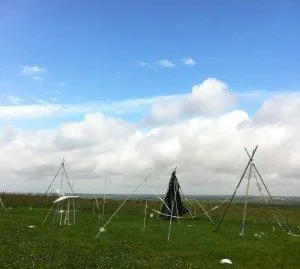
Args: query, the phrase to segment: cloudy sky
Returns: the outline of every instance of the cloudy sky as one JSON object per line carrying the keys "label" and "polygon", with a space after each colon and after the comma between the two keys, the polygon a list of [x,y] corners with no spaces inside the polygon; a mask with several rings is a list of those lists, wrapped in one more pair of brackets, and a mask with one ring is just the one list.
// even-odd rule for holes
{"label": "cloudy sky", "polygon": [[[205,1],[126,1],[78,1],[57,1],[16,0],[0,2],[0,191],[44,192],[65,157],[68,174],[75,181],[75,191],[85,193],[101,193],[106,179],[108,193],[128,193],[144,178],[152,172],[148,185],[139,190],[144,193],[151,193],[149,185],[158,193],[165,193],[172,167],[178,166],[178,176],[184,192],[188,194],[232,194],[248,160],[244,147],[251,151],[257,144],[256,165],[274,195],[300,195],[300,4],[296,1]],[[52,189],[60,187],[57,181]]]}

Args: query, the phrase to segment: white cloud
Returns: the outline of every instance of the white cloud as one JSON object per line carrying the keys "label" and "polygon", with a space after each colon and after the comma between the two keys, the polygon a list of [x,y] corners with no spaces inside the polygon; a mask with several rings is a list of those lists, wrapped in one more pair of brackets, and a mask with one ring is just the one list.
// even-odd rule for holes
{"label": "white cloud", "polygon": [[29,105],[7,106],[0,106],[0,119],[19,119],[34,118],[38,118],[49,117],[59,112],[61,106],[55,105],[40,104],[42,105],[35,104],[37,105]]}
{"label": "white cloud", "polygon": [[185,117],[193,115],[210,116],[217,115],[224,112],[229,109],[233,107],[236,102],[237,97],[232,93],[229,90],[226,84],[214,78],[208,78],[201,84],[196,85],[192,88],[192,92],[179,98],[171,100],[157,100],[154,104],[151,111],[150,115],[146,119],[147,122],[161,123],[165,123],[167,121],[171,121],[178,120],[179,117]]}
{"label": "white cloud", "polygon": [[[215,118],[195,118],[186,120],[146,131],[140,130],[137,126],[112,118],[108,118],[99,113],[86,115],[83,121],[66,123],[57,129],[45,131],[26,131],[8,127],[1,130],[0,143],[2,151],[0,158],[2,165],[0,169],[1,173],[10,179],[9,190],[15,190],[21,185],[24,191],[32,190],[43,192],[48,185],[59,164],[60,157],[65,155],[67,162],[67,167],[71,177],[76,179],[76,187],[79,192],[102,192],[102,179],[107,178],[110,192],[129,192],[140,179],[155,169],[155,174],[151,181],[158,193],[164,193],[169,178],[170,166],[179,164],[179,172],[178,176],[185,193],[210,194],[231,194],[248,159],[243,150],[243,146],[252,147],[256,144],[261,145],[257,154],[257,165],[265,179],[273,194],[297,194],[300,187],[298,165],[300,158],[296,151],[300,149],[298,138],[293,132],[300,127],[284,125],[265,125],[259,126],[251,124],[248,114],[243,111],[234,111]],[[24,178],[27,184],[18,185]],[[143,189],[149,193],[150,189]]]}
{"label": "white cloud", "polygon": [[293,93],[288,93],[278,94],[269,99],[264,102],[258,111],[255,119],[260,122],[267,123],[272,123],[279,124],[284,121],[284,122],[297,123],[299,119],[297,118],[300,113],[300,92],[295,92]]}
{"label": "white cloud", "polygon": [[15,96],[7,96],[7,98],[12,104],[17,105],[23,102],[23,99],[19,97]]}
{"label": "white cloud", "polygon": [[58,103],[59,102],[59,98],[54,97],[50,97],[49,100],[54,103]]}
{"label": "white cloud", "polygon": [[[81,115],[87,113],[91,113],[98,112],[120,114],[132,113],[145,114],[152,105],[152,104],[158,100],[169,100],[180,99],[184,96],[176,95],[172,95],[168,96],[163,96],[144,98],[130,99],[123,101],[103,101],[88,103],[79,103],[80,99],[77,100],[78,102],[71,104],[64,104],[56,103],[58,104],[48,103],[47,101],[33,97],[35,104],[21,105],[14,105],[8,106],[4,105],[0,105],[0,119],[15,119],[36,118],[56,116],[62,116],[78,114]],[[50,101],[58,101],[55,99],[51,98]],[[40,113],[36,113],[37,110]]]}
{"label": "white cloud", "polygon": [[[255,90],[239,92],[231,92],[224,83],[214,78],[208,78],[201,84],[195,85],[190,93],[185,94],[150,97],[130,99],[122,101],[96,101],[88,103],[84,103],[78,98],[74,98],[75,102],[67,104],[59,103],[55,97],[49,98],[50,102],[34,97],[33,96],[34,104],[5,106],[0,104],[0,119],[16,119],[50,117],[63,117],[69,115],[81,115],[87,113],[102,112],[102,113],[118,115],[133,114],[137,114],[144,117],[145,115],[144,123],[159,124],[177,121],[179,117],[180,119],[198,115],[206,116],[219,114],[230,109],[238,99],[244,103],[242,104],[260,103],[269,96],[274,96],[278,93],[269,91],[268,92]],[[35,113],[38,109],[39,113]]]}
{"label": "white cloud", "polygon": [[184,65],[191,66],[191,67],[196,65],[197,63],[191,58],[185,58],[183,59],[182,60],[182,61]]}
{"label": "white cloud", "polygon": [[141,61],[140,60],[137,64],[138,67],[144,67],[148,66],[148,63]]}
{"label": "white cloud", "polygon": [[207,78],[202,84],[196,85],[193,87],[191,95],[188,98],[188,107],[185,109],[200,113],[204,115],[209,115],[221,113],[232,107],[236,101],[234,96],[229,90],[226,84],[214,78]]}
{"label": "white cloud", "polygon": [[44,68],[36,66],[36,65],[31,66],[27,65],[23,67],[22,71],[23,75],[35,75],[43,73],[47,72],[46,71]]}
{"label": "white cloud", "polygon": [[[235,110],[227,111],[220,100],[227,100],[226,94],[228,90],[226,85],[216,80],[208,80],[195,88],[192,94],[184,97],[185,101],[195,98],[201,104],[205,101],[197,95],[202,93],[219,113],[212,113],[205,108],[205,113],[191,117],[179,118],[171,123],[167,121],[161,126],[148,129],[111,117],[107,117],[100,113],[90,113],[85,115],[82,121],[66,122],[57,128],[46,130],[24,130],[11,126],[0,128],[0,173],[5,179],[0,181],[0,188],[4,191],[22,190],[27,191],[45,191],[59,165],[61,157],[65,156],[70,177],[76,179],[76,191],[83,192],[103,192],[103,179],[107,178],[109,193],[129,193],[137,183],[154,169],[155,173],[150,181],[158,193],[164,193],[168,183],[171,166],[179,165],[178,176],[185,193],[204,194],[231,194],[248,160],[243,148],[247,147],[251,150],[257,143],[259,147],[255,161],[272,194],[277,195],[298,195],[300,188],[299,172],[300,152],[299,136],[300,132],[300,111],[298,107],[300,96],[292,93],[267,99],[253,118],[244,110]],[[164,113],[171,117],[176,117],[176,104],[170,104],[165,110],[158,107],[163,101],[145,99],[140,101],[132,100],[122,104],[123,108],[137,106],[143,103],[147,105],[154,104],[153,110],[159,115]],[[32,111],[20,111],[21,114],[52,114],[62,108],[54,105],[36,105]],[[140,191],[151,193],[149,189],[145,188]],[[211,100],[220,99],[216,104]],[[169,100],[176,100],[173,95]],[[7,112],[0,110],[0,115]],[[239,190],[244,191],[244,185]]]}
{"label": "white cloud", "polygon": [[[45,104],[10,106],[0,106],[0,114],[1,118],[48,117],[55,115],[81,113],[85,114],[81,121],[65,122],[58,127],[46,130],[27,130],[9,126],[0,127],[0,173],[5,180],[0,181],[0,191],[45,191],[58,167],[61,157],[65,156],[70,177],[76,179],[76,190],[83,193],[92,192],[101,193],[103,189],[103,178],[107,179],[108,193],[129,193],[138,182],[153,170],[156,170],[150,181],[158,193],[164,193],[168,183],[171,166],[179,165],[178,174],[184,193],[205,194],[231,194],[248,160],[243,148],[247,146],[250,150],[258,143],[259,147],[255,161],[272,194],[277,195],[298,195],[300,188],[300,174],[299,170],[300,154],[300,144],[299,140],[300,130],[300,94],[293,93],[278,94],[266,100],[252,117],[245,111],[232,108],[235,98],[225,83],[215,79],[207,79],[201,84],[194,86],[191,93],[186,95],[164,96],[154,98],[134,99],[120,102],[68,105]],[[101,113],[89,113],[101,110],[140,111],[142,107],[152,108],[149,117],[160,122],[160,127],[147,128],[112,117],[108,117]],[[148,188],[142,188],[141,192],[152,193]],[[250,98],[262,98],[258,93]],[[244,191],[244,185],[239,190]]]}
{"label": "white cloud", "polygon": [[42,80],[42,78],[38,76],[34,76],[33,79],[38,82],[41,82]]}
{"label": "white cloud", "polygon": [[162,59],[164,60],[159,60],[158,63],[161,67],[172,68],[170,67],[175,67],[175,64],[169,60],[167,59]]}

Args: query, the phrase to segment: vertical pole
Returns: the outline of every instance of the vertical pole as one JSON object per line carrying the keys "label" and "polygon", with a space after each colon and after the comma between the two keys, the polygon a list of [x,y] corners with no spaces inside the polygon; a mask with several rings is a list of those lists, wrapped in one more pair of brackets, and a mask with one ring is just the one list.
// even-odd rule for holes
{"label": "vertical pole", "polygon": [[[177,198],[178,184],[174,184],[175,195],[174,196],[174,201],[176,208],[176,214],[179,225],[180,225],[180,220],[179,215],[177,202]],[[177,181],[176,183],[178,183]]]}
{"label": "vertical pole", "polygon": [[76,209],[75,204],[75,200],[73,197],[72,201],[73,207],[73,224],[75,224],[76,220]]}
{"label": "vertical pole", "polygon": [[63,174],[64,170],[62,168],[61,174],[61,178],[60,191],[60,196],[62,196],[63,192],[62,193],[63,187]]}
{"label": "vertical pole", "polygon": [[104,193],[103,198],[102,213],[102,221],[104,217],[105,208],[106,196],[106,179],[105,177],[104,184]]}
{"label": "vertical pole", "polygon": [[171,212],[170,216],[171,214],[169,224],[168,238],[168,242],[170,239],[171,227],[173,215],[174,201],[173,199],[172,207]]}
{"label": "vertical pole", "polygon": [[147,208],[147,199],[145,205],[144,217],[144,221],[143,232],[145,229],[146,222]]}
{"label": "vertical pole", "polygon": [[93,214],[95,213],[95,209],[94,211],[95,205],[95,197],[93,200]]}

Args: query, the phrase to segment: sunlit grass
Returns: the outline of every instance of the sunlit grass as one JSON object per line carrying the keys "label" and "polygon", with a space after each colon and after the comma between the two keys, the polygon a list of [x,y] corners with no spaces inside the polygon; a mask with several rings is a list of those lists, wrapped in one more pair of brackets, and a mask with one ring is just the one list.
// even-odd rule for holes
{"label": "sunlit grass", "polygon": [[[294,237],[286,235],[275,222],[270,211],[263,206],[253,205],[248,206],[244,238],[239,235],[243,209],[242,205],[232,205],[229,210],[218,233],[213,231],[225,207],[212,212],[213,224],[203,215],[201,209],[197,208],[199,218],[194,220],[184,219],[179,222],[173,220],[170,241],[167,241],[169,222],[149,217],[150,210],[147,214],[145,231],[143,231],[144,211],[144,202],[129,201],[106,228],[107,231],[95,239],[99,229],[117,208],[121,201],[108,201],[103,221],[98,215],[92,212],[93,200],[80,200],[80,208],[76,216],[76,224],[72,226],[60,226],[52,223],[50,217],[48,223],[41,225],[54,198],[50,197],[43,199],[37,196],[16,196],[4,195],[2,199],[6,206],[13,208],[7,211],[0,209],[0,229],[1,241],[0,268],[220,268],[228,266],[218,264],[222,258],[227,258],[233,261],[232,268],[300,268],[300,237]],[[297,227],[300,223],[300,208],[289,206],[281,209],[287,220],[298,234]],[[149,202],[151,207],[158,209],[160,204],[156,202]],[[207,209],[214,206],[204,204]],[[36,225],[33,229],[28,228],[29,225]],[[264,233],[260,238],[254,235]],[[273,225],[277,229],[273,232]]]}

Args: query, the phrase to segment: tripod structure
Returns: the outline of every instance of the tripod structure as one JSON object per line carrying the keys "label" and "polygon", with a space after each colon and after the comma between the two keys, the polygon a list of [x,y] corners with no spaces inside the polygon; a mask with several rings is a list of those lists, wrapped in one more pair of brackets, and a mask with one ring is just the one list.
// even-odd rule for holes
{"label": "tripod structure", "polygon": [[60,167],[52,180],[46,191],[43,196],[44,197],[46,196],[49,190],[58,176],[60,174],[61,174],[60,181],[60,188],[57,192],[58,195],[60,196],[64,195],[63,190],[64,184],[63,184],[65,180],[66,179],[68,187],[70,188],[70,192],[73,196],[74,194],[74,193],[72,185],[65,168],[65,162],[64,157],[61,163]]}
{"label": "tripod structure", "polygon": [[[218,231],[230,206],[235,195],[240,185],[246,174],[247,170],[249,170],[247,186],[246,192],[245,199],[244,209],[242,222],[240,235],[244,235],[244,231],[246,214],[247,205],[248,201],[249,187],[250,181],[252,178],[256,180],[256,184],[258,188],[259,192],[261,196],[265,201],[267,207],[274,210],[272,213],[278,224],[286,233],[291,234],[292,233],[282,214],[280,212],[264,181],[257,168],[253,160],[255,154],[257,150],[258,146],[256,146],[250,155],[247,149],[244,148],[249,158],[249,160],[238,183],[230,200],[221,218],[215,231]],[[263,195],[263,191],[262,186],[266,192],[269,198],[269,202],[267,197]],[[262,185],[261,187],[260,182]]]}
{"label": "tripod structure", "polygon": [[[62,224],[67,225],[75,224],[75,211],[76,213],[75,200],[76,200],[78,206],[79,206],[77,198],[80,196],[74,194],[72,185],[65,168],[65,162],[63,158],[60,167],[47,189],[43,197],[45,197],[53,184],[55,180],[61,172],[60,185],[60,189],[56,193],[59,197],[55,200],[46,217],[43,222],[43,224],[45,223],[52,210],[55,206],[55,209],[53,219],[53,224],[57,220],[59,220],[60,227]],[[63,192],[65,180],[70,190],[69,192]]]}

